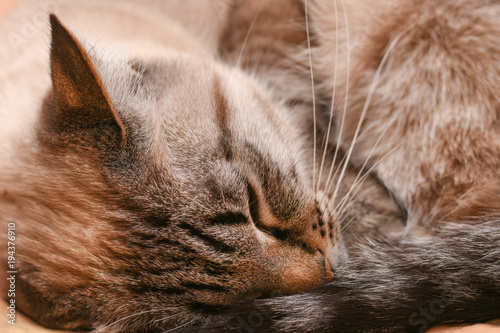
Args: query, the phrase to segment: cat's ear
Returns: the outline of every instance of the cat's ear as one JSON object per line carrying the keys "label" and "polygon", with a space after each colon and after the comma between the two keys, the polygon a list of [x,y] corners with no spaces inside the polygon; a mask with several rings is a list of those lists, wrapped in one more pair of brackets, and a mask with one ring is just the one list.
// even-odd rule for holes
{"label": "cat's ear", "polygon": [[53,87],[54,106],[49,115],[50,126],[59,131],[67,133],[72,131],[97,128],[103,124],[113,123],[120,132],[120,137],[125,141],[125,130],[118,114],[111,103],[105,88],[97,71],[84,47],[75,37],[59,20],[55,15],[51,13],[50,18],[52,40],[50,53],[51,75]]}

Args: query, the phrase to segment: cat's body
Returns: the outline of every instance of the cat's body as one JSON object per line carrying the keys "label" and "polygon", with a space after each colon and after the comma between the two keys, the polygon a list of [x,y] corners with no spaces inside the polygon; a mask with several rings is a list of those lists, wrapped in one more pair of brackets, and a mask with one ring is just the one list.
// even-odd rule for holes
{"label": "cat's body", "polygon": [[[485,4],[478,12],[443,2],[408,3],[407,9],[396,9],[383,21],[386,3],[371,4],[353,0],[347,4],[353,50],[348,58],[344,39],[342,2],[314,1],[308,9],[316,83],[321,83],[313,99],[311,91],[303,1],[205,2],[192,18],[187,14],[199,4],[180,1],[146,6],[69,3],[53,7],[63,24],[52,18],[51,66],[47,60],[48,32],[24,39],[6,39],[11,51],[2,51],[2,62],[13,64],[1,72],[0,83],[2,87],[0,205],[2,224],[16,223],[18,308],[47,327],[117,331],[154,331],[220,319],[206,331],[371,331],[418,330],[441,322],[479,321],[499,317],[500,284],[498,208],[498,110],[494,106],[495,75],[485,81],[475,71],[467,70],[466,78],[476,78],[481,89],[473,93],[476,108],[461,106],[462,113],[453,112],[453,102],[471,90],[462,75],[451,86],[447,76],[434,80],[444,92],[435,97],[436,86],[421,83],[422,64],[432,63],[433,54],[422,52],[403,68],[413,70],[415,88],[407,88],[397,66],[417,49],[441,49],[438,37],[454,16],[473,17],[463,27],[478,21],[490,26],[485,42],[494,52],[495,28],[495,4]],[[349,148],[375,72],[381,62],[395,67],[383,67],[358,143],[350,155]],[[339,191],[326,188],[332,156],[337,145],[342,150],[334,166],[341,165],[341,156],[352,157]],[[322,254],[326,254],[335,270],[334,281],[310,293],[248,302],[218,313],[239,300],[301,292],[321,283],[328,274]],[[336,77],[335,130],[331,132],[328,158],[323,166],[321,136],[327,130],[332,78]],[[23,32],[24,17],[38,17],[36,8],[6,22],[1,31]],[[103,38],[95,51],[62,25],[73,25],[79,33]],[[435,134],[465,113],[471,121],[442,137]],[[237,64],[252,74],[262,87],[241,72],[220,64],[213,55],[218,51],[223,62]],[[351,191],[360,167],[372,168],[371,177]],[[319,153],[314,158],[312,109],[316,109]],[[439,53],[443,62],[428,73],[447,73],[447,52]],[[466,61],[498,66],[494,56],[483,60],[475,54]],[[346,84],[349,84],[345,127],[340,130]],[[336,29],[340,32],[337,73],[333,64]],[[429,111],[420,123],[409,117],[421,108]],[[430,40],[405,32],[426,31]],[[349,203],[334,213],[345,194]],[[378,26],[367,38],[362,28]],[[351,62],[350,79],[345,74],[347,57]],[[392,31],[406,44],[399,49]],[[95,16],[96,8],[107,8],[101,18]],[[347,243],[350,256],[346,261],[342,246]],[[376,178],[395,195],[393,201]],[[391,128],[391,115],[401,127]],[[395,53],[382,60],[388,47]],[[117,53],[105,51],[107,45],[118,49]],[[474,132],[475,124],[487,133]],[[407,17],[411,25],[401,28]],[[476,118],[472,110],[483,110]]]}

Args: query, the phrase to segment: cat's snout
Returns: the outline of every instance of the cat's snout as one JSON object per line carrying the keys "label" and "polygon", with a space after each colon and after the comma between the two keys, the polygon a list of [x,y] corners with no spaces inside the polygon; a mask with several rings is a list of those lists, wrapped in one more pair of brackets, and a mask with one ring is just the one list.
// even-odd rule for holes
{"label": "cat's snout", "polygon": [[327,282],[331,281],[334,277],[334,275],[330,266],[328,259],[325,256],[324,260],[325,262],[325,270],[326,274],[325,281]]}
{"label": "cat's snout", "polygon": [[330,263],[327,256],[318,248],[318,252],[322,255],[324,259],[325,273],[325,282],[328,282],[332,280],[334,276],[334,274],[330,265]]}

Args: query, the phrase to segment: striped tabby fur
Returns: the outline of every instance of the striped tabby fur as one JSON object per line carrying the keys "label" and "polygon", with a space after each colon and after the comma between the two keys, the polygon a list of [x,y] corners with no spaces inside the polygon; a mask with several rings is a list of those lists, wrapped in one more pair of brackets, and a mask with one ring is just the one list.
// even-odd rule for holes
{"label": "striped tabby fur", "polygon": [[[2,34],[10,48],[2,51],[2,62],[10,64],[1,74],[2,98],[2,139],[0,187],[1,226],[16,223],[17,308],[42,325],[51,328],[120,332],[159,331],[208,318],[213,309],[244,299],[252,299],[277,293],[290,294],[310,289],[322,283],[331,275],[325,257],[334,258],[332,250],[338,239],[338,226],[323,219],[319,201],[313,196],[305,142],[282,106],[274,104],[266,92],[243,73],[216,60],[214,48],[206,39],[216,39],[219,34],[204,27],[193,32],[182,27],[193,5],[186,2],[152,3],[149,9],[138,3],[107,3],[82,1],[58,5],[50,19],[50,32],[43,28],[33,36]],[[25,16],[37,15],[37,8],[29,7],[13,14],[2,31],[18,28],[21,35]],[[224,3],[207,3],[198,11],[206,15],[223,14]],[[78,34],[82,31],[103,38],[95,47]],[[2,271],[6,272],[6,258],[2,257]],[[10,71],[18,65],[14,76]]]}

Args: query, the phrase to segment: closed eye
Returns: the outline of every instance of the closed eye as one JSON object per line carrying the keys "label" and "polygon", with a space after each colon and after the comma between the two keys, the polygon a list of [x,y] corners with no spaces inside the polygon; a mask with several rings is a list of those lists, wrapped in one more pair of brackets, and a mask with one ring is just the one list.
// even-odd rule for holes
{"label": "closed eye", "polygon": [[265,225],[262,220],[264,218],[261,214],[261,208],[262,203],[256,190],[250,183],[248,185],[249,207],[251,218],[255,226],[261,231],[272,236],[274,232],[267,227]]}
{"label": "closed eye", "polygon": [[209,223],[212,225],[235,225],[246,224],[248,223],[248,219],[243,213],[235,212],[225,212],[225,213],[217,215],[209,219]]}

